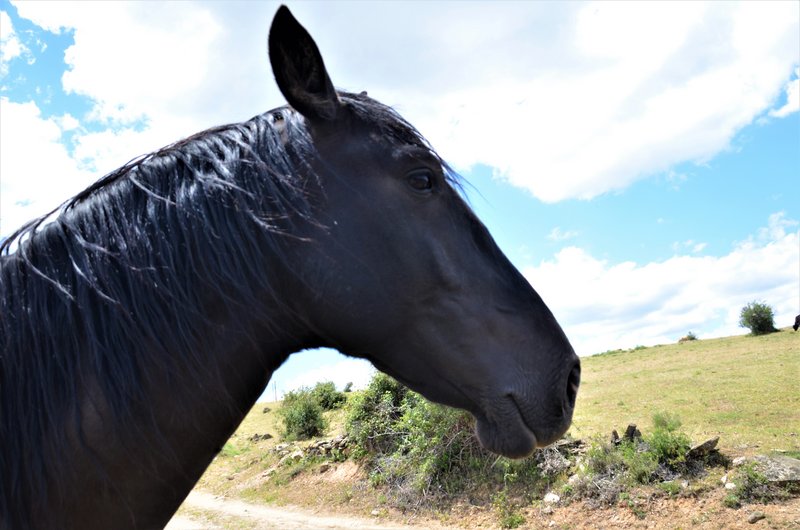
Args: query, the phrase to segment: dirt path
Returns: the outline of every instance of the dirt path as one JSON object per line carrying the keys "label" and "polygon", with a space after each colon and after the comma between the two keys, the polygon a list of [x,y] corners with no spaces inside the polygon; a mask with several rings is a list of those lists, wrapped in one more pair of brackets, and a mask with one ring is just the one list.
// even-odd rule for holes
{"label": "dirt path", "polygon": [[368,519],[361,518],[330,516],[320,516],[294,508],[257,505],[236,500],[221,498],[211,494],[194,491],[189,494],[183,505],[183,510],[170,521],[165,530],[207,530],[233,527],[251,529],[364,529],[385,530],[399,529],[407,530],[415,527],[398,525],[388,526],[379,524]]}

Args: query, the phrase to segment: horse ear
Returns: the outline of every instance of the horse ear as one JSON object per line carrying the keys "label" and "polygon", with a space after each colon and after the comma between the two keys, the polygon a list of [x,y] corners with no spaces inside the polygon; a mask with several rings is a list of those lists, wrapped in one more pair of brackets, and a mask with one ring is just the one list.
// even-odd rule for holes
{"label": "horse ear", "polygon": [[328,121],[334,119],[341,104],[327,72],[319,50],[311,36],[297,21],[286,6],[281,5],[272,22],[268,40],[270,62],[279,88],[290,105],[308,119]]}

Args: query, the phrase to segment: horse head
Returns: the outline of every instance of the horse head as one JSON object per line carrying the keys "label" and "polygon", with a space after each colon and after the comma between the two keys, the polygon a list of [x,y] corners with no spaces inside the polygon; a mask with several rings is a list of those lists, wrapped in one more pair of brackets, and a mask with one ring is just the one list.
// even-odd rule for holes
{"label": "horse head", "polygon": [[510,263],[459,193],[457,178],[421,135],[393,110],[365,95],[340,92],[334,88],[315,42],[284,6],[276,14],[269,34],[269,54],[277,84],[293,110],[286,109],[280,119],[303,121],[314,149],[303,183],[316,221],[305,226],[294,262],[300,264],[290,283],[293,311],[304,316],[319,345],[333,347],[348,355],[369,359],[373,364],[431,400],[470,411],[477,420],[477,435],[487,449],[511,457],[521,457],[558,439],[570,425],[580,378],[579,360],[552,313],[519,271]]}

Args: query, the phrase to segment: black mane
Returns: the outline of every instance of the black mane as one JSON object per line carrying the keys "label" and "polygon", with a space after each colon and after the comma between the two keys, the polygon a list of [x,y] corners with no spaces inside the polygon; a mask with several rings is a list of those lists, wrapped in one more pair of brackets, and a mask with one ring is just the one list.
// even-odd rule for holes
{"label": "black mane", "polygon": [[[199,311],[201,298],[210,296],[221,301],[221,311],[233,316],[257,310],[265,301],[255,299],[254,292],[270,292],[270,278],[263,273],[263,248],[270,248],[272,259],[282,260],[281,240],[292,235],[296,222],[314,222],[302,174],[315,178],[309,168],[315,153],[302,117],[285,107],[255,117],[249,121],[210,129],[131,162],[100,179],[54,212],[29,222],[0,245],[0,513],[21,513],[14,506],[42,507],[57,476],[70,432],[81,437],[81,401],[102,396],[119,428],[134,429],[129,443],[159,445],[150,425],[136,425],[147,408],[143,392],[153,365],[173,375],[175,387],[180,387],[180,377],[217,373],[218,364],[209,343],[234,333],[247,338],[248,326],[222,330]],[[389,141],[423,146],[434,152],[418,132],[391,109],[363,95],[340,94],[355,115],[377,125]],[[27,527],[31,522],[11,520],[12,527]]]}

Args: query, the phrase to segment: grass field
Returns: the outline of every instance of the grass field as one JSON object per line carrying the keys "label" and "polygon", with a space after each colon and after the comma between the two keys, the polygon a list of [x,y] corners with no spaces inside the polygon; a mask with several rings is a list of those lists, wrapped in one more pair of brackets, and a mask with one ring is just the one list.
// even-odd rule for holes
{"label": "grass field", "polygon": [[621,433],[628,423],[634,423],[648,430],[653,412],[664,411],[679,415],[684,429],[694,440],[719,435],[721,448],[737,454],[749,454],[780,450],[800,450],[800,335],[789,328],[766,336],[741,336],[695,341],[607,353],[582,359],[582,382],[571,432],[576,437],[607,435],[615,428]]}

